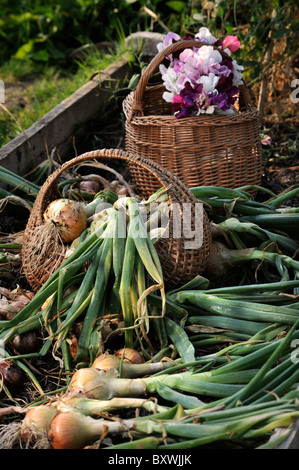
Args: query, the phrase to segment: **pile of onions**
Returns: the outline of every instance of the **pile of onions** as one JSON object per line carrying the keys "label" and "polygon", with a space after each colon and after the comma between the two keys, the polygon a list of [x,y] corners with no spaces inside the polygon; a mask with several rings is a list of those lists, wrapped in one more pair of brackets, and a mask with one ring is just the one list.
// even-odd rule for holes
{"label": "pile of onions", "polygon": [[68,243],[79,237],[87,226],[87,216],[82,204],[78,202],[63,198],[52,201],[43,213],[45,223],[54,225],[58,229],[63,242]]}
{"label": "pile of onions", "polygon": [[[106,400],[92,399],[82,394],[67,393],[58,397],[55,401],[51,400],[50,403],[33,406],[28,409],[25,416],[21,422],[19,422],[17,427],[8,425],[4,433],[0,434],[0,448],[12,448],[11,444],[14,444],[20,437],[27,447],[31,447],[43,449],[52,447],[55,449],[71,449],[82,448],[93,439],[100,437],[102,431],[106,426],[108,432],[122,432],[127,430],[121,423],[117,425],[102,419],[103,413],[109,412],[114,410],[129,409],[136,410],[140,408],[144,408],[151,413],[155,412],[164,412],[165,408],[146,398],[126,397],[117,397]],[[89,429],[93,425],[93,430],[90,435]]]}

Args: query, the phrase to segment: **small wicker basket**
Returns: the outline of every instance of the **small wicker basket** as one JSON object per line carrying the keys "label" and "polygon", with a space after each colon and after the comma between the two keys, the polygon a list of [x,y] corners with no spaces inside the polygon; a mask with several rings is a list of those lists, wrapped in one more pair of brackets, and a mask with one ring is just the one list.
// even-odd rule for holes
{"label": "small wicker basket", "polygon": [[[203,115],[178,119],[171,113],[171,104],[164,101],[162,95],[165,90],[164,84],[152,85],[147,84],[151,77],[165,58],[177,51],[192,47],[199,47],[207,45],[196,40],[181,40],[169,46],[156,55],[147,67],[140,79],[135,91],[130,93],[123,102],[123,109],[126,119],[125,127],[126,139],[125,147],[128,152],[150,159],[172,172],[189,187],[204,186],[220,186],[234,188],[245,185],[258,185],[261,180],[262,163],[258,113],[252,104],[249,92],[245,84],[239,87],[239,98],[236,106],[238,113],[230,115]],[[135,174],[133,169],[132,174],[137,185],[140,180],[140,174]],[[153,179],[149,184],[151,192],[157,188]],[[224,58],[228,56],[224,51],[218,49]]]}
{"label": "small wicker basket", "polygon": [[[198,207],[199,202],[182,182],[170,172],[151,161],[138,156],[131,155],[125,151],[117,149],[102,149],[85,153],[65,163],[48,177],[37,196],[25,230],[22,248],[23,271],[31,287],[36,291],[44,284],[49,277],[60,265],[64,258],[66,246],[61,243],[59,249],[50,247],[45,258],[40,255],[32,245],[32,241],[40,227],[44,224],[43,213],[48,204],[55,199],[61,197],[57,184],[63,172],[84,163],[102,159],[117,159],[125,161],[132,168],[140,169],[155,182],[158,188],[168,188],[170,207],[168,238],[160,238],[156,243],[157,251],[161,261],[166,286],[169,288],[176,287],[185,283],[204,271],[209,256],[211,243],[211,226],[206,212],[202,209],[202,227],[195,227],[195,211]],[[189,230],[201,230],[202,243],[200,247],[189,248],[184,232],[180,236],[176,236],[174,229],[175,225],[173,207],[179,212],[182,218],[185,205],[188,206],[191,225]],[[140,192],[142,197],[148,197],[147,187],[144,193],[140,184]]]}

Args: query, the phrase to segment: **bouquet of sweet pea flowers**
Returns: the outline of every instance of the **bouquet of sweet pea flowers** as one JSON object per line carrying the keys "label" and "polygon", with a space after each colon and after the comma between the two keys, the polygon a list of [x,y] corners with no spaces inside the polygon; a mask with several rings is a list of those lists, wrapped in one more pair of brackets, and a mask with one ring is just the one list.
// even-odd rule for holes
{"label": "bouquet of sweet pea flowers", "polygon": [[[194,39],[205,44],[200,47],[187,48],[181,52],[174,53],[167,57],[167,63],[160,64],[159,68],[166,91],[161,95],[166,102],[172,103],[172,113],[178,118],[197,116],[201,114],[228,114],[236,112],[232,107],[239,97],[239,85],[243,84],[243,73],[244,68],[231,58],[231,53],[236,51],[241,46],[237,37],[229,35],[222,40],[215,38],[206,27],[201,27],[194,38],[184,37],[183,39]],[[170,32],[165,35],[163,42],[157,45],[158,51],[182,39],[178,34]],[[226,54],[220,54],[222,50]]]}

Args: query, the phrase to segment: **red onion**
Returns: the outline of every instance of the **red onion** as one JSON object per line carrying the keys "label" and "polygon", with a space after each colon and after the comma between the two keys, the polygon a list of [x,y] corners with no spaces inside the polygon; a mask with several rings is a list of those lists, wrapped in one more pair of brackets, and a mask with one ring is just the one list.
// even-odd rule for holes
{"label": "red onion", "polygon": [[22,369],[21,369],[11,361],[7,360],[0,362],[0,391],[2,382],[8,390],[12,392],[17,391],[21,387],[25,380],[25,375]]}

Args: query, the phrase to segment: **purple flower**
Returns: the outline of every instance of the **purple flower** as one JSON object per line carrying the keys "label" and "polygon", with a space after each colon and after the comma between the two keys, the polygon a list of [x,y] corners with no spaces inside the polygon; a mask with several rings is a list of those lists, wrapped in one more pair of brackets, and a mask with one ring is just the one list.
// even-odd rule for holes
{"label": "purple flower", "polygon": [[218,38],[214,44],[214,46],[215,46],[222,49],[223,48],[223,44],[221,40],[219,39]]}
{"label": "purple flower", "polygon": [[231,74],[229,76],[221,75],[217,84],[216,88],[219,92],[222,91],[230,89],[233,85],[233,73],[229,73]]}
{"label": "purple flower", "polygon": [[212,93],[209,94],[210,101],[211,105],[217,106],[218,108],[223,110],[224,111],[230,109],[231,105],[233,105],[237,99],[239,91],[237,87],[233,87],[233,86],[224,91],[220,91],[216,96]]}
{"label": "purple flower", "polygon": [[179,73],[184,71],[184,64],[185,66],[184,62],[176,58],[175,58],[173,62],[173,68],[176,73]]}
{"label": "purple flower", "polygon": [[172,111],[177,118],[188,117],[197,112],[197,108],[196,101],[201,93],[203,88],[202,84],[195,84],[193,87],[189,81],[185,83],[184,87],[179,94],[175,95],[172,102]]}
{"label": "purple flower", "polygon": [[225,58],[221,61],[220,65],[224,65],[229,69],[232,71],[233,69],[233,63],[232,58],[228,57],[226,58]]}
{"label": "purple flower", "polygon": [[175,42],[181,39],[180,36],[175,33],[172,32],[168,32],[164,38],[164,40],[163,42],[165,47],[166,47]]}
{"label": "purple flower", "polygon": [[231,70],[225,65],[221,65],[217,62],[214,64],[210,65],[208,70],[210,73],[214,73],[216,75],[223,75],[226,77],[227,77],[231,74]]}
{"label": "purple flower", "polygon": [[260,136],[262,137],[261,143],[263,144],[261,145],[266,145],[266,146],[271,144],[271,137],[268,135],[264,135]]}
{"label": "purple flower", "polygon": [[229,98],[226,92],[222,92],[217,95],[209,94],[211,104],[218,107],[220,109],[225,110],[223,111],[230,109]]}

